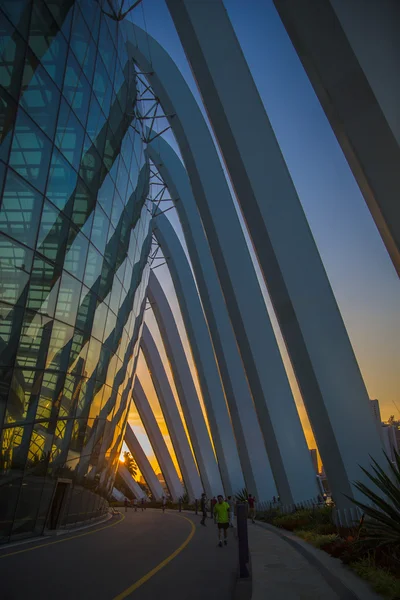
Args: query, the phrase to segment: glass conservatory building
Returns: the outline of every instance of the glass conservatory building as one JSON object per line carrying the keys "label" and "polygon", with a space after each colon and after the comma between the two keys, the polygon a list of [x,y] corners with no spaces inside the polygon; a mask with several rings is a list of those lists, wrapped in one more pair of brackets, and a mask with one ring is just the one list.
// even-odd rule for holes
{"label": "glass conservatory building", "polygon": [[102,12],[98,3],[90,0],[11,0],[0,2],[0,77],[1,83],[0,166],[0,541],[6,541],[100,515],[107,509],[106,499],[112,486],[121,449],[135,365],[149,269],[147,263],[151,239],[150,212],[147,206],[149,166],[139,128],[135,66],[128,59],[120,25]]}

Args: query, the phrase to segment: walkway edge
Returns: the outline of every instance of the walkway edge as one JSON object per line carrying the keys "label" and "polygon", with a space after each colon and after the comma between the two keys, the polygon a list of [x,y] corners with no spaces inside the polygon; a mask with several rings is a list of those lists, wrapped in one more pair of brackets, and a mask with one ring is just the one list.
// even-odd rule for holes
{"label": "walkway edge", "polygon": [[375,593],[365,581],[360,578],[348,568],[338,559],[331,556],[327,553],[314,547],[292,533],[269,524],[256,521],[256,525],[261,528],[268,530],[280,537],[293,547],[313,566],[314,566],[332,589],[339,596],[340,600],[381,600],[383,597]]}

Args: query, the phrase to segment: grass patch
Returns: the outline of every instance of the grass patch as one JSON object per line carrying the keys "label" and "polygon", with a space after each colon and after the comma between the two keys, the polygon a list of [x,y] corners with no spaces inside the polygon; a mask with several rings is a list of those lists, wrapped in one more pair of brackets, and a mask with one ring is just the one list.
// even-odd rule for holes
{"label": "grass patch", "polygon": [[296,535],[317,548],[321,548],[336,541],[339,537],[335,534],[320,534],[313,531],[303,530],[294,530],[295,535]]}
{"label": "grass patch", "polygon": [[367,558],[363,559],[350,564],[351,569],[355,571],[357,575],[369,582],[374,590],[389,600],[398,600],[400,597],[400,580],[393,575],[387,570],[376,566],[371,559]]}

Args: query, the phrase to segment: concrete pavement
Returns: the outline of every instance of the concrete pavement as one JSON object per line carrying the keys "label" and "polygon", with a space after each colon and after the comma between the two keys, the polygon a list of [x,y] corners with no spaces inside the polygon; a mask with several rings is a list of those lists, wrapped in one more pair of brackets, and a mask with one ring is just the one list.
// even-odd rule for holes
{"label": "concrete pavement", "polygon": [[69,600],[73,599],[98,600],[120,600],[132,598],[136,600],[150,600],[160,597],[173,600],[197,600],[216,597],[220,600],[230,600],[233,595],[237,564],[237,545],[232,535],[227,547],[217,548],[217,529],[209,518],[207,527],[200,526],[200,517],[168,511],[164,514],[160,511],[150,510],[135,512],[131,509],[115,517],[107,523],[78,533],[42,539],[31,543],[0,549],[1,600],[23,600],[34,597],[43,600]]}
{"label": "concrete pavement", "polygon": [[334,559],[325,552],[317,549],[288,531],[281,530],[267,524],[259,522],[255,525],[249,524],[249,545],[252,565],[253,589],[252,600],[314,600],[383,600],[371,590],[367,583],[358,577],[338,559]]}

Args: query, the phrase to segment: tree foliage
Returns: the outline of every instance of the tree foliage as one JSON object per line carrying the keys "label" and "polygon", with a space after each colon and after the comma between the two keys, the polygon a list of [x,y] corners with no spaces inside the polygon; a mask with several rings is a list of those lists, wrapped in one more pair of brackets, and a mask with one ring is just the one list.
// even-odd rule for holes
{"label": "tree foliage", "polygon": [[133,457],[129,451],[125,451],[123,455],[124,457],[124,464],[127,469],[133,477],[137,475],[136,474],[138,469],[137,464]]}

